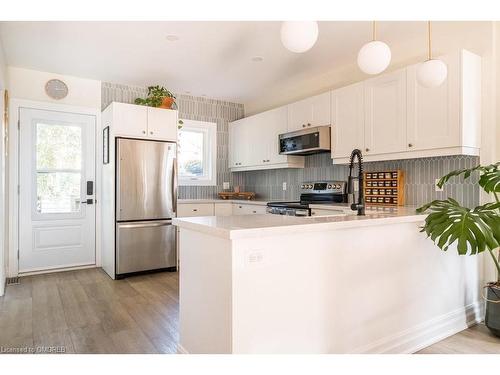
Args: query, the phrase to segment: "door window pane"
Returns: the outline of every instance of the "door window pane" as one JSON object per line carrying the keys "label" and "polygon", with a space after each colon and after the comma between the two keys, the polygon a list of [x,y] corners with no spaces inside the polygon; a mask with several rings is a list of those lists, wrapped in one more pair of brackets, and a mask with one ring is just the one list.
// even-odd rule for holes
{"label": "door window pane", "polygon": [[36,165],[37,169],[67,169],[80,170],[82,159],[82,131],[81,126],[59,125],[36,123]]}
{"label": "door window pane", "polygon": [[179,133],[179,142],[178,159],[179,175],[182,177],[197,177],[204,176],[204,158],[205,152],[204,148],[205,140],[205,132],[193,130],[181,130]]}
{"label": "door window pane", "polygon": [[72,213],[80,211],[81,187],[81,174],[68,172],[37,172],[36,178],[37,192],[36,209],[38,213]]}

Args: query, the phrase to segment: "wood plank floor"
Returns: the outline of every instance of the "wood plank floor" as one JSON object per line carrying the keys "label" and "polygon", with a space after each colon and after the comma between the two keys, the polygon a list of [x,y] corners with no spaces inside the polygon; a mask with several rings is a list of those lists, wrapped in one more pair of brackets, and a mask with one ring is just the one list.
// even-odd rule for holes
{"label": "wood plank floor", "polygon": [[23,277],[19,285],[9,285],[4,296],[0,298],[0,347],[5,353],[5,348],[34,348],[47,347],[53,350],[69,353],[176,353],[178,340],[178,274],[166,272],[134,277],[116,281],[112,280],[100,268]]}
{"label": "wood plank floor", "polygon": [[[7,286],[5,296],[0,299],[0,352],[8,348],[51,348],[68,353],[178,353],[178,284],[178,273],[160,273],[128,278],[124,280],[113,281],[100,269],[87,269],[20,278],[21,284]],[[500,339],[491,335],[484,325],[479,324],[420,351],[423,354],[440,353],[444,354],[493,353],[500,354]]]}

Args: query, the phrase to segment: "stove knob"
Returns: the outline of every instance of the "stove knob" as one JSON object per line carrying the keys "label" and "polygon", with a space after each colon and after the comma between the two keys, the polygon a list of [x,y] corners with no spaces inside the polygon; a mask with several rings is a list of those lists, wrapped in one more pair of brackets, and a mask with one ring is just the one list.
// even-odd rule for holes
{"label": "stove knob", "polygon": [[330,189],[332,189],[333,185],[332,187],[332,184],[328,184],[327,188]]}
{"label": "stove knob", "polygon": [[314,188],[313,187],[313,185],[309,184],[308,187],[310,189]]}
{"label": "stove knob", "polygon": [[306,187],[303,183],[301,186],[301,189],[304,189]]}

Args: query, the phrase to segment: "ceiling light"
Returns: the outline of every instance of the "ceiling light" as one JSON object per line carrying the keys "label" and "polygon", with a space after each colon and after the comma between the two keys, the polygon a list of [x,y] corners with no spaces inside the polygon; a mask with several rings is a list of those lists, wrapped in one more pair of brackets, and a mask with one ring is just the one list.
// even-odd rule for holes
{"label": "ceiling light", "polygon": [[372,30],[373,40],[363,45],[358,54],[357,62],[359,67],[364,73],[372,75],[378,74],[384,71],[389,66],[391,59],[391,51],[388,45],[381,41],[376,40],[376,22],[373,20]]}
{"label": "ceiling light", "polygon": [[428,88],[440,86],[447,78],[447,67],[445,63],[441,60],[437,59],[432,59],[431,46],[431,22],[428,20],[428,60],[419,65],[417,69],[417,79],[419,83],[423,86]]}
{"label": "ceiling light", "polygon": [[255,56],[251,58],[251,61],[256,62],[261,62],[265,59],[261,56]]}
{"label": "ceiling light", "polygon": [[296,53],[303,53],[313,47],[317,40],[319,31],[318,30],[318,25],[316,21],[284,21],[281,26],[281,40],[284,46],[289,50]]}
{"label": "ceiling light", "polygon": [[176,35],[171,34],[166,36],[167,41],[174,42],[179,40],[179,37]]}

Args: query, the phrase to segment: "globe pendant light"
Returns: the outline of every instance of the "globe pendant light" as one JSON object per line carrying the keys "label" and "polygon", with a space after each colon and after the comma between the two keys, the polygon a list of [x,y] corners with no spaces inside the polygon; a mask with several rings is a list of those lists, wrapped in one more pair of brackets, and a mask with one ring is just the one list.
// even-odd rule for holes
{"label": "globe pendant light", "polygon": [[417,79],[419,83],[423,86],[427,88],[438,87],[444,82],[447,77],[447,67],[445,63],[441,60],[437,59],[432,59],[431,48],[431,23],[432,22],[428,21],[428,60],[419,65],[417,69]]}
{"label": "globe pendant light", "polygon": [[289,50],[296,53],[303,53],[313,47],[317,40],[319,31],[318,30],[318,25],[316,21],[284,21],[281,26],[281,40],[284,46]]}
{"label": "globe pendant light", "polygon": [[364,73],[372,75],[378,74],[384,71],[390,63],[391,59],[391,51],[388,45],[381,41],[376,40],[376,24],[373,20],[373,40],[363,45],[358,53],[357,62],[359,67]]}

